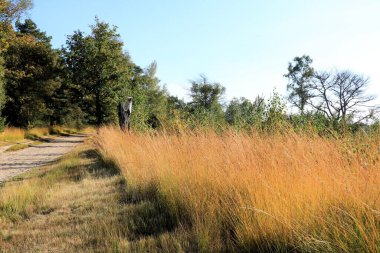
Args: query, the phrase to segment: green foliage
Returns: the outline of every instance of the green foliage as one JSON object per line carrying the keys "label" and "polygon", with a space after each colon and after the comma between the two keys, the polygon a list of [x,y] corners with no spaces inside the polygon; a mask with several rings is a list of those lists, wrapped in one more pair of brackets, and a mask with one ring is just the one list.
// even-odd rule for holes
{"label": "green foliage", "polygon": [[288,69],[288,73],[283,75],[289,79],[289,83],[288,84],[287,89],[289,93],[288,98],[289,102],[300,110],[301,114],[303,114],[305,110],[305,107],[312,96],[310,89],[311,89],[311,83],[310,81],[314,74],[314,70],[311,66],[312,60],[309,56],[305,55],[301,57],[294,57],[294,63],[289,63]]}
{"label": "green foliage", "polygon": [[199,79],[191,82],[192,85],[190,91],[190,95],[192,99],[191,105],[194,107],[199,107],[208,110],[220,111],[222,108],[220,101],[222,96],[225,92],[225,88],[218,83],[210,83],[205,75],[201,75]]}
{"label": "green foliage", "polygon": [[276,90],[274,90],[271,96],[266,104],[265,113],[265,118],[263,124],[263,129],[270,132],[275,132],[280,131],[285,127],[287,126],[286,115],[286,104],[283,99],[280,95]]}
{"label": "green foliage", "polygon": [[[331,75],[315,72],[311,66],[312,60],[309,56],[295,57],[293,62],[289,63],[288,73],[283,76],[288,77],[288,101],[300,110],[300,115],[286,115],[285,104],[279,93],[274,92],[268,101],[258,96],[253,102],[245,98],[233,99],[225,109],[221,100],[226,89],[218,83],[211,82],[202,74],[198,80],[191,81],[190,96],[192,100],[188,103],[169,95],[165,87],[160,87],[160,80],[156,77],[157,63],[154,62],[144,69],[132,61],[128,53],[123,51],[123,43],[115,27],[96,18],[95,24],[90,26],[92,32],[87,35],[79,30],[67,37],[66,45],[60,50],[53,50],[50,43],[51,38],[37,28],[36,24],[29,18],[20,23],[19,18],[31,5],[31,0],[2,0],[0,7],[0,109],[10,125],[25,127],[60,124],[80,128],[86,124],[117,124],[117,104],[129,97],[133,98],[133,112],[131,116],[131,128],[144,131],[155,129],[174,131],[181,131],[186,129],[203,128],[225,129],[228,125],[240,130],[280,131],[285,127],[291,126],[295,131],[312,131],[322,135],[331,132],[357,131],[370,127],[360,122],[376,122],[375,112],[360,121],[356,120],[358,113],[358,105],[364,105],[373,98],[363,94],[368,80],[349,71]],[[0,131],[4,126],[4,118],[0,116]],[[349,82],[341,82],[347,75]],[[344,93],[335,93],[339,89]],[[329,87],[324,86],[327,81]]]}
{"label": "green foliage", "polygon": [[253,127],[260,128],[262,123],[264,119],[264,115],[266,106],[263,98],[257,95],[255,101],[251,102],[251,101],[243,97],[239,99],[234,98],[227,107],[225,114],[226,120],[229,124],[234,126],[238,128],[249,128]]}
{"label": "green foliage", "polygon": [[134,108],[133,110],[135,115],[132,114],[132,125],[141,129],[151,128],[155,129],[163,126],[163,125],[167,120],[167,102],[168,94],[165,88],[160,88],[158,78],[155,76],[157,67],[156,62],[153,62],[144,70],[137,66],[134,68],[132,82],[128,89],[129,94],[134,98]]}
{"label": "green foliage", "polygon": [[96,18],[96,23],[91,26],[91,35],[85,36],[82,32],[78,31],[69,36],[62,54],[63,61],[67,67],[66,77],[67,75],[67,88],[73,97],[72,99],[81,109],[85,113],[87,122],[99,125],[104,124],[117,122],[117,104],[122,94],[122,90],[127,88],[131,64],[128,55],[124,54],[122,48],[123,44],[119,35],[116,31],[116,27],[112,27],[108,24]]}
{"label": "green foliage", "polygon": [[194,123],[203,126],[217,128],[225,123],[224,119],[224,115],[223,108],[221,102],[222,97],[225,92],[225,87],[224,87],[218,83],[213,83],[209,82],[206,76],[201,75],[199,79],[191,82],[192,85],[190,89],[190,96],[192,100],[189,104],[189,110],[192,115],[194,115]]}
{"label": "green foliage", "polygon": [[[4,73],[4,61],[3,57],[4,52],[8,49],[10,43],[15,37],[15,33],[12,26],[12,22],[17,19],[26,11],[30,8],[32,4],[31,0],[1,0],[0,3],[0,112],[3,108],[5,103],[5,92],[4,88],[5,84]],[[2,118],[2,113],[0,113],[0,131],[4,130],[5,120],[3,116]]]}
{"label": "green foliage", "polygon": [[326,117],[323,113],[319,112],[306,112],[308,113],[291,115],[287,118],[293,129],[297,132],[307,132],[315,134],[324,135],[330,135],[332,131],[332,129],[335,129],[334,122],[333,122]]}
{"label": "green foliage", "polygon": [[[3,108],[5,103],[5,98],[4,81],[4,67],[3,65],[4,63],[3,59],[0,54],[0,112],[1,112]],[[1,133],[4,129],[5,123],[5,119],[3,118],[1,113],[0,114],[0,131]]]}
{"label": "green foliage", "polygon": [[54,106],[52,98],[53,94],[60,86],[60,67],[58,59],[58,53],[50,47],[50,38],[46,37],[45,33],[41,32],[31,20],[27,20],[23,23],[17,22],[16,27],[16,39],[9,43],[9,47],[4,54],[6,71],[6,84],[5,88],[7,98],[4,110],[4,114],[10,124],[16,126],[29,127],[39,125],[45,125],[50,123]]}
{"label": "green foliage", "polygon": [[13,21],[19,19],[32,5],[32,0],[1,0],[0,3],[0,54],[5,51],[8,47],[9,42],[14,39],[15,33],[12,26]]}

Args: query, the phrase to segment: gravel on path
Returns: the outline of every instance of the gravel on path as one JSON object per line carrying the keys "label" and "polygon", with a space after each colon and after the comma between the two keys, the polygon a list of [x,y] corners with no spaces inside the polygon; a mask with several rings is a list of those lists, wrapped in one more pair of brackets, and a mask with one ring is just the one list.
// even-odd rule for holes
{"label": "gravel on path", "polygon": [[24,172],[33,168],[43,166],[55,161],[63,155],[69,152],[77,145],[84,142],[87,137],[86,135],[74,135],[70,136],[64,137],[59,137],[54,139],[50,142],[30,147],[19,151],[0,153],[0,183],[4,182]]}

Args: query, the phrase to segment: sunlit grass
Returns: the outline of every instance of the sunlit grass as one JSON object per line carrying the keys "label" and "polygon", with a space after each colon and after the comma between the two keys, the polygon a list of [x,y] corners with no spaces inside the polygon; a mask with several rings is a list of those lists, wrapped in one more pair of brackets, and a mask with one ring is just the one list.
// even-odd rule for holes
{"label": "sunlit grass", "polygon": [[91,134],[95,132],[95,129],[92,127],[86,127],[82,129],[78,129],[62,126],[52,126],[50,127],[42,127],[32,128],[27,130],[19,128],[11,127],[7,128],[2,132],[0,134],[0,146],[7,145],[14,143],[31,140],[38,140],[45,137],[57,135],[84,134]]}
{"label": "sunlit grass", "polygon": [[20,143],[21,144],[16,144],[11,146],[4,151],[6,152],[11,152],[21,150],[29,147],[29,145],[28,144]]}
{"label": "sunlit grass", "polygon": [[[63,181],[70,177],[68,175],[68,170],[71,170],[80,164],[77,153],[72,153],[61,160],[58,164],[51,167],[43,168],[41,172],[37,176],[33,176],[24,181],[18,182],[18,181],[6,183],[4,187],[0,187],[0,218],[7,218],[13,220],[29,217],[32,214],[41,211],[44,207],[48,196],[46,193],[54,187],[57,182]],[[45,172],[50,171],[49,174]]]}
{"label": "sunlit grass", "polygon": [[46,128],[42,127],[38,127],[40,128],[33,128],[28,130],[27,133],[28,134],[41,137],[44,136],[50,135],[49,134],[49,128],[45,127]]}
{"label": "sunlit grass", "polygon": [[318,252],[378,252],[380,248],[380,152],[379,148],[380,138],[378,134],[370,137],[365,134],[337,139],[298,134],[266,135],[238,133],[231,131],[222,134],[195,132],[180,135],[123,133],[112,128],[102,128],[97,139],[98,146],[104,156],[116,162],[127,181],[128,189],[135,189],[132,199],[158,198],[162,210],[167,212],[173,226],[183,229],[194,249],[207,252],[220,251],[233,251],[282,252],[295,251]]}
{"label": "sunlit grass", "polygon": [[7,128],[2,132],[0,134],[0,141],[5,142],[13,142],[23,140],[25,135],[25,130],[18,128]]}

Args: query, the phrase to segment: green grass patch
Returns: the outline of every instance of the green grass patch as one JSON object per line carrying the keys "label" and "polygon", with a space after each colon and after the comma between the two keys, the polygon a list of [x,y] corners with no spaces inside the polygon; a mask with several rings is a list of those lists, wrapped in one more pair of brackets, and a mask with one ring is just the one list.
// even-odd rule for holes
{"label": "green grass patch", "polygon": [[35,141],[32,143],[20,143],[13,145],[4,151],[5,152],[12,152],[20,150],[34,146],[36,146],[41,144],[44,142],[39,141]]}
{"label": "green grass patch", "polygon": [[21,150],[29,147],[29,145],[28,144],[20,143],[18,144],[12,145],[12,146],[5,150],[5,152],[11,152]]}

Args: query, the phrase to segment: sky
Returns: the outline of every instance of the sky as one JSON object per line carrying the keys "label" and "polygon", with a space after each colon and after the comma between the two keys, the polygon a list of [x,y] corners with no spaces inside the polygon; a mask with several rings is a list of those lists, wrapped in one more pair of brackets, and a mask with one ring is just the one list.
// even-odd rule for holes
{"label": "sky", "polygon": [[157,76],[172,94],[187,99],[191,80],[197,79],[203,73],[212,81],[217,82],[226,87],[225,101],[235,97],[245,97],[253,100],[258,94],[268,97],[274,88],[281,94],[285,95],[287,80],[283,76],[287,71],[287,65],[294,57],[306,54],[312,56],[314,68],[318,70],[350,70],[370,78],[369,93],[379,95],[376,102],[380,104],[380,0],[255,0],[171,0],[64,0],[34,0],[34,5],[28,15],[37,23],[38,27],[52,37],[52,43],[55,48],[60,48],[66,42],[66,36],[78,30],[90,33],[89,25],[94,24],[95,16],[117,27],[125,47],[136,64],[145,67],[155,60],[158,65]]}

